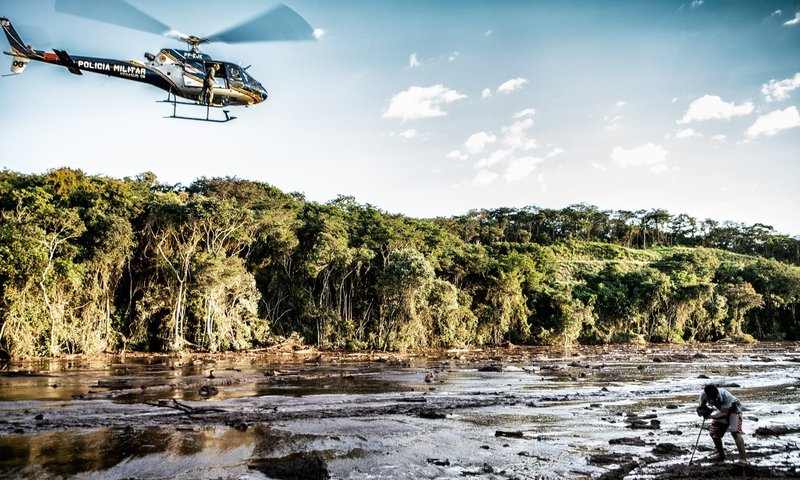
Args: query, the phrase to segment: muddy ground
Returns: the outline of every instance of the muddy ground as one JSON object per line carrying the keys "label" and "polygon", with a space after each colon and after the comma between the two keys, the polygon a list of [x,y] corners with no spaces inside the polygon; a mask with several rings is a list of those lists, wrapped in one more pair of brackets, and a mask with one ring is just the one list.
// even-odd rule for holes
{"label": "muddy ground", "polygon": [[[411,355],[322,353],[310,350],[174,357],[137,355],[45,360],[0,364],[0,478],[223,479],[304,478],[462,478],[579,479],[800,478],[800,343],[771,343],[743,346],[722,343],[707,345],[582,348],[565,356],[563,351],[538,348],[456,351]],[[744,425],[750,464],[738,465],[732,438],[724,439],[729,459],[721,464],[708,462],[712,444],[693,409],[705,383],[725,384],[745,404]]]}

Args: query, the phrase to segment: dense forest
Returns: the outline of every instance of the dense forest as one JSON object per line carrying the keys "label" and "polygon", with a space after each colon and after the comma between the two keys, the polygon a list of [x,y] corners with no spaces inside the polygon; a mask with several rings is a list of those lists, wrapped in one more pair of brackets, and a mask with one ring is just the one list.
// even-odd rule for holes
{"label": "dense forest", "polygon": [[800,238],[778,234],[770,226],[723,223],[660,211],[603,211],[584,203],[559,210],[536,208],[480,210],[451,218],[417,219],[387,213],[344,196],[324,204],[308,201],[300,194],[287,194],[267,184],[231,178],[200,179],[188,186],[162,184],[151,173],[124,179],[90,176],[76,170],[60,169],[41,174],[0,173],[0,356],[14,356],[113,351],[229,351],[271,345],[294,334],[322,348],[399,350],[484,345],[710,341],[720,339],[799,339],[800,331],[796,310],[800,297]]}

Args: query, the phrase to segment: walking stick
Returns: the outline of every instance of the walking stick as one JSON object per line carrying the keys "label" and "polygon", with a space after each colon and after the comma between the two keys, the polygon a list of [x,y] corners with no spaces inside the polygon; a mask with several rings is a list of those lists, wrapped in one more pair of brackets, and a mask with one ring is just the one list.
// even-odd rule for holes
{"label": "walking stick", "polygon": [[704,426],[705,418],[703,418],[700,429],[698,433],[697,439],[693,449],[689,465],[692,465],[694,454],[698,445],[700,436],[702,432]]}

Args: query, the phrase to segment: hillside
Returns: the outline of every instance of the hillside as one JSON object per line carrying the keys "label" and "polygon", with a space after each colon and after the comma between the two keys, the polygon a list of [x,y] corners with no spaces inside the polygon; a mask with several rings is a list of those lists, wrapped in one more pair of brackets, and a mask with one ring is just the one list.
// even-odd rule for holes
{"label": "hillside", "polygon": [[[667,221],[685,216],[643,214],[620,224],[618,212],[599,212],[595,207],[574,206],[558,211],[535,209],[478,211],[459,217],[424,220],[392,215],[344,196],[324,204],[307,201],[300,194],[287,194],[267,184],[236,179],[200,179],[187,187],[163,185],[148,173],[129,180],[95,177],[63,168],[36,176],[7,172],[0,174],[0,351],[11,356],[128,350],[159,351],[228,351],[268,345],[296,333],[321,348],[403,350],[504,344],[709,341],[725,337],[740,339],[798,339],[796,308],[800,294],[800,268],[794,265],[798,239],[772,233],[764,227],[724,226],[691,233]],[[747,240],[747,232],[758,230],[759,238]]]}

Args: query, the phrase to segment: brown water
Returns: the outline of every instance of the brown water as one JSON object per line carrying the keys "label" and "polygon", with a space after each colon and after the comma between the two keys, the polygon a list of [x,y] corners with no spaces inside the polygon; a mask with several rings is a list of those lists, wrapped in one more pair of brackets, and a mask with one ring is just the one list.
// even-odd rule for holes
{"label": "brown water", "polygon": [[[800,433],[775,438],[751,435],[758,426],[800,425],[800,346],[794,342],[741,347],[719,346],[585,348],[566,358],[553,349],[525,349],[443,353],[431,355],[382,357],[333,355],[152,357],[57,360],[0,365],[0,478],[191,478],[258,479],[270,477],[250,467],[256,462],[297,453],[312,454],[324,459],[333,478],[593,478],[618,465],[590,463],[589,456],[600,453],[626,454],[636,459],[652,457],[655,444],[670,442],[686,453],[662,458],[632,472],[630,478],[656,478],[659,467],[688,462],[701,423],[693,410],[702,385],[711,382],[737,384],[728,388],[745,403],[745,438],[754,465],[800,465]],[[624,420],[627,413],[654,414],[661,423],[659,430],[630,430]],[[645,446],[609,445],[609,439],[640,436]],[[702,434],[696,458],[709,456],[711,440]],[[185,407],[219,409],[191,414],[173,407],[172,398]],[[497,431],[520,432],[521,438],[496,436]],[[215,395],[201,395],[201,386],[215,386]],[[732,459],[735,449],[729,436],[725,441]],[[486,366],[502,366],[502,371],[480,371]]]}

